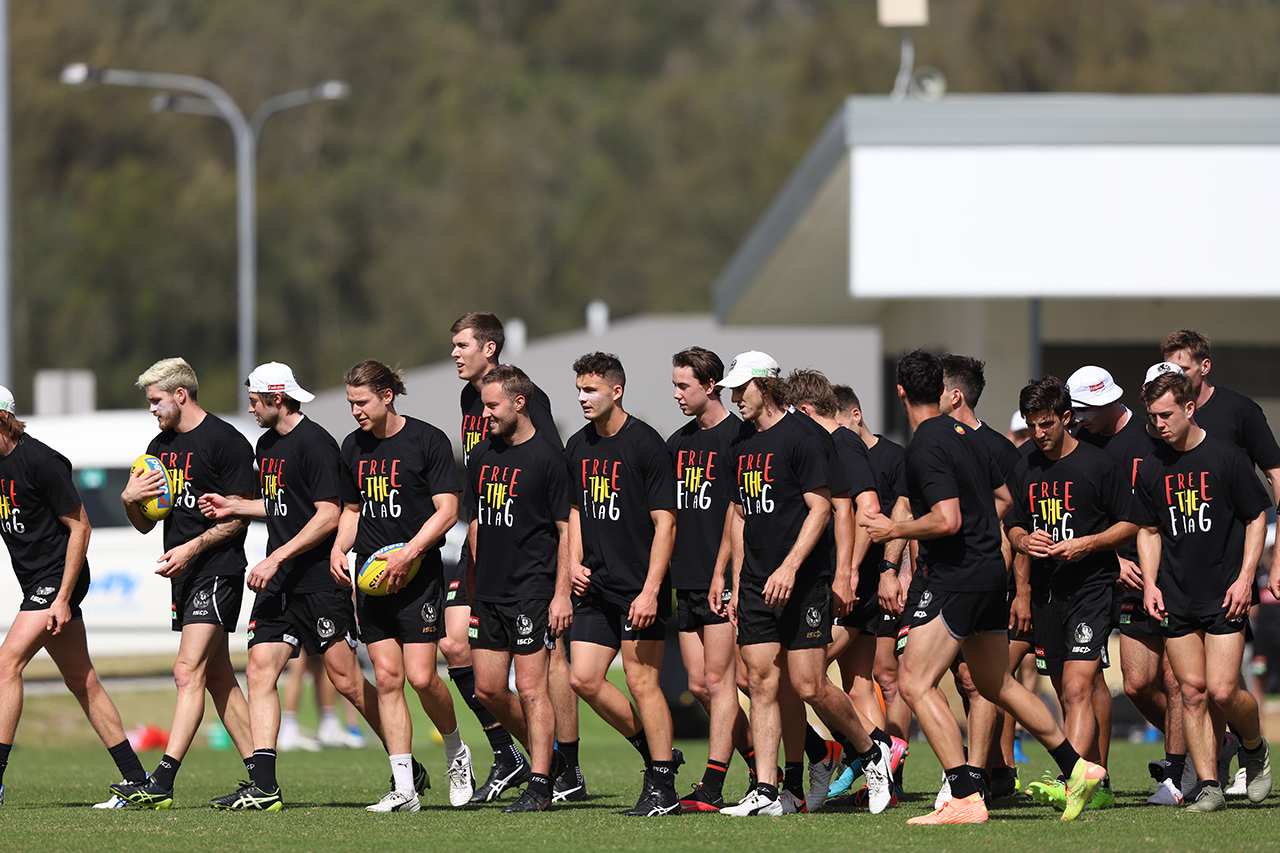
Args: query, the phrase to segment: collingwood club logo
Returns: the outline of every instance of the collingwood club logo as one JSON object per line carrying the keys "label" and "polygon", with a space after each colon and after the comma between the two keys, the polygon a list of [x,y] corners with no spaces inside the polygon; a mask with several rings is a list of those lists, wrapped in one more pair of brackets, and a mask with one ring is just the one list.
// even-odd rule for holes
{"label": "collingwood club logo", "polygon": [[533,630],[533,622],[526,614],[519,614],[516,620],[516,627],[517,631],[520,636],[527,636],[531,634]]}
{"label": "collingwood club logo", "polygon": [[1076,643],[1086,645],[1090,643],[1094,637],[1094,633],[1090,626],[1082,622],[1077,625],[1074,635]]}
{"label": "collingwood club logo", "polygon": [[36,594],[40,596],[47,596],[55,594],[58,590],[58,587],[48,586],[43,586],[36,589]]}
{"label": "collingwood club logo", "polygon": [[323,639],[328,639],[334,636],[336,632],[336,628],[333,622],[329,619],[321,616],[317,621],[316,626],[316,630],[319,637]]}
{"label": "collingwood club logo", "polygon": [[422,620],[428,624],[434,624],[437,619],[437,612],[434,606],[430,602],[423,605],[421,612]]}
{"label": "collingwood club logo", "polygon": [[932,603],[932,593],[928,589],[922,592],[919,602],[919,607],[926,608]]}
{"label": "collingwood club logo", "polygon": [[816,629],[821,623],[821,614],[817,607],[809,607],[806,612],[806,620],[809,626]]}

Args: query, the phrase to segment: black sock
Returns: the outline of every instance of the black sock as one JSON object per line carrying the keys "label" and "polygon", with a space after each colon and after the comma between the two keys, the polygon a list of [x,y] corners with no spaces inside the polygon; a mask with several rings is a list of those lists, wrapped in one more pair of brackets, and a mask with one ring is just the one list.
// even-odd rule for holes
{"label": "black sock", "polygon": [[886,749],[891,748],[892,744],[891,739],[887,732],[877,727],[870,733],[870,737],[875,741],[883,745]]}
{"label": "black sock", "polygon": [[[472,711],[487,734],[491,727],[500,725],[495,717],[475,696],[475,680],[473,667],[466,667],[448,668],[448,674],[455,684],[464,702]],[[508,735],[507,743],[511,743]]]}
{"label": "black sock", "polygon": [[905,757],[899,764],[893,775],[894,783],[897,788],[903,788],[903,778],[905,763]]}
{"label": "black sock", "polygon": [[559,742],[557,747],[565,757],[567,764],[570,769],[579,765],[579,740],[575,740],[570,742],[564,741]]}
{"label": "black sock", "polygon": [[856,752],[857,756],[862,763],[864,774],[869,765],[880,759],[882,753],[878,744],[873,740],[871,744],[871,748],[866,752]]}
{"label": "black sock", "polygon": [[774,785],[762,782],[758,782],[756,786],[756,790],[763,795],[774,800],[778,799],[779,795],[778,788]]}
{"label": "black sock", "polygon": [[136,784],[146,781],[146,773],[130,743],[127,739],[107,750],[120,771],[123,781]]}
{"label": "black sock", "polygon": [[806,755],[811,763],[818,763],[826,759],[828,749],[826,739],[821,736],[811,725],[807,725],[806,730],[804,750]]}
{"label": "black sock", "polygon": [[547,799],[551,797],[551,782],[550,777],[542,774],[533,773],[530,778],[527,786],[529,791],[541,795],[542,798]]}
{"label": "black sock", "polygon": [[966,765],[967,771],[978,793],[983,794],[984,799],[990,794],[990,779],[987,773],[982,768]]}
{"label": "black sock", "polygon": [[500,725],[483,730],[488,739],[497,759],[504,761],[513,761],[517,764],[524,762],[523,755],[515,745],[509,732]]}
{"label": "black sock", "polygon": [[182,761],[165,754],[151,775],[153,781],[163,790],[172,791],[174,787],[174,782],[177,773],[181,766]]}
{"label": "black sock", "polygon": [[962,799],[978,792],[974,778],[970,775],[968,765],[962,765],[954,768],[948,769],[945,772],[949,784],[951,796],[955,799]]}
{"label": "black sock", "polygon": [[1244,746],[1242,739],[1240,748],[1242,752],[1248,755],[1256,755],[1260,753],[1263,748],[1263,740],[1260,740],[1259,744],[1255,748],[1251,749]]}
{"label": "black sock", "polygon": [[640,754],[647,766],[652,763],[652,759],[644,730],[642,728],[634,735],[626,738]]}
{"label": "black sock", "polygon": [[748,769],[749,774],[756,774],[755,757],[754,749],[744,751],[739,750],[739,753],[743,759]]}
{"label": "black sock", "polygon": [[655,786],[660,786],[674,792],[676,772],[676,764],[674,760],[668,761],[653,761],[648,763],[651,770],[651,778]]}
{"label": "black sock", "polygon": [[784,774],[783,789],[797,795],[799,799],[804,799],[804,762],[785,762],[784,767]]}
{"label": "black sock", "polygon": [[1075,766],[1076,762],[1080,760],[1080,756],[1071,745],[1065,738],[1058,747],[1047,750],[1058,765],[1063,776],[1069,778]]}
{"label": "black sock", "polygon": [[252,764],[250,768],[250,778],[254,785],[265,793],[271,793],[277,790],[278,786],[276,775],[277,752],[273,749],[255,750],[252,759]]}
{"label": "black sock", "polygon": [[713,797],[722,795],[723,787],[729,764],[708,760],[702,781],[702,786],[707,793]]}
{"label": "black sock", "polygon": [[4,772],[12,749],[12,744],[0,743],[0,783],[3,783]]}
{"label": "black sock", "polygon": [[1180,754],[1166,753],[1166,760],[1168,763],[1165,773],[1165,778],[1171,780],[1176,788],[1181,788],[1181,782],[1185,769],[1186,761],[1187,757],[1185,753]]}

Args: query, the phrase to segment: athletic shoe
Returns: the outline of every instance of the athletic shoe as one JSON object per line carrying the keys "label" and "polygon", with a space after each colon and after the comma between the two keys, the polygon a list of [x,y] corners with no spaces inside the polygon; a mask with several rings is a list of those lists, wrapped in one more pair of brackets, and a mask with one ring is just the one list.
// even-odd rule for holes
{"label": "athletic shoe", "polygon": [[547,809],[552,801],[550,796],[545,797],[535,792],[528,786],[515,801],[502,808],[503,814],[540,812]]}
{"label": "athletic shoe", "polygon": [[832,781],[828,791],[828,797],[836,797],[847,794],[862,774],[861,761],[855,756],[847,763],[843,763],[843,760],[847,760],[851,757],[846,754],[843,757],[840,771]]}
{"label": "athletic shoe", "polygon": [[1247,794],[1247,771],[1243,766],[1237,770],[1231,785],[1224,790],[1224,795],[1243,795]]}
{"label": "athletic shoe", "polygon": [[779,816],[783,814],[783,808],[779,799],[768,797],[756,788],[747,795],[739,804],[721,809],[719,813],[734,816],[755,816],[759,815],[774,816]]}
{"label": "athletic shoe", "polygon": [[1184,799],[1181,792],[1171,779],[1165,779],[1159,785],[1155,791],[1146,801],[1146,805],[1168,805],[1177,806],[1182,805]]}
{"label": "athletic shoe", "polygon": [[1116,803],[1116,798],[1112,789],[1108,781],[1104,780],[1096,789],[1087,807],[1092,810],[1099,810],[1113,808]]}
{"label": "athletic shoe", "polygon": [[954,824],[987,823],[988,819],[988,812],[980,794],[975,794],[962,798],[949,798],[941,807],[930,814],[910,819],[906,823],[913,825]]}
{"label": "athletic shoe", "polygon": [[575,765],[556,777],[552,790],[552,803],[584,800],[588,795],[584,778],[580,767]]}
{"label": "athletic shoe", "polygon": [[807,812],[805,800],[790,791],[782,790],[779,796],[779,801],[782,807],[783,814],[802,814]]}
{"label": "athletic shoe", "polygon": [[1158,786],[1165,780],[1169,762],[1163,759],[1153,760],[1148,762],[1148,771],[1155,785]]}
{"label": "athletic shoe", "polygon": [[320,752],[322,747],[319,741],[295,730],[287,734],[281,733],[277,740],[277,752],[299,751],[312,752]]}
{"label": "athletic shoe", "polygon": [[119,783],[108,786],[110,790],[123,799],[134,805],[146,808],[157,809],[168,809],[172,807],[173,790],[166,790],[159,787],[152,779],[148,778],[144,783]]}
{"label": "athletic shoe", "polygon": [[1074,820],[1090,801],[1095,791],[1107,774],[1106,768],[1083,759],[1078,759],[1065,783],[1066,795],[1066,805],[1061,820],[1066,821]]}
{"label": "athletic shoe", "polygon": [[[416,771],[414,772],[413,781],[415,791],[418,796],[422,796],[431,786],[429,774],[424,765],[418,762]],[[394,788],[394,776],[389,786]]]}
{"label": "athletic shoe", "polygon": [[1204,786],[1194,793],[1186,807],[1187,812],[1212,812],[1224,810],[1226,806],[1225,797],[1221,788],[1216,786]]}
{"label": "athletic shoe", "polygon": [[1241,750],[1240,754],[1246,773],[1246,792],[1250,801],[1254,803],[1261,803],[1270,793],[1272,786],[1272,777],[1269,759],[1269,745],[1265,738],[1261,742],[1260,748],[1252,757],[1248,752]]}
{"label": "athletic shoe", "polygon": [[1224,782],[1232,778],[1230,768],[1232,760],[1240,752],[1241,744],[1239,737],[1231,731],[1225,731],[1218,757],[1218,772],[1217,779]]}
{"label": "athletic shoe", "polygon": [[623,815],[649,817],[672,815],[678,815],[682,812],[680,800],[672,788],[660,785],[649,784],[648,789],[633,808],[623,812]]}
{"label": "athletic shoe", "polygon": [[420,802],[417,795],[410,797],[396,790],[392,790],[385,794],[378,803],[366,807],[366,811],[383,813],[396,812],[420,812]]}
{"label": "athletic shoe", "polygon": [[809,763],[809,787],[804,796],[805,811],[810,813],[815,812],[821,808],[827,799],[831,780],[839,764],[842,751],[842,746],[838,742],[827,740],[826,745],[826,756],[822,761]]}
{"label": "athletic shoe", "polygon": [[329,720],[321,723],[316,739],[321,746],[327,748],[363,748],[366,744],[366,739],[358,727],[346,728],[336,720]]}
{"label": "athletic shoe", "polygon": [[1015,741],[1013,751],[1015,764],[1029,763],[1029,759],[1022,747],[1021,742],[1021,738],[1015,738]]}
{"label": "athletic shoe", "polygon": [[951,791],[948,779],[944,771],[941,786],[935,798],[934,811],[936,812],[952,798]]}
{"label": "athletic shoe", "polygon": [[347,740],[346,747],[354,749],[361,749],[367,747],[367,739],[365,735],[358,725],[353,724],[347,730]]}
{"label": "athletic shoe", "polygon": [[992,775],[988,795],[983,799],[988,802],[1018,793],[1017,771],[1012,768],[1005,768],[1006,772]]}
{"label": "athletic shoe", "polygon": [[239,810],[280,811],[284,808],[279,787],[271,793],[263,791],[251,782],[245,781],[234,793],[211,799],[210,804],[214,809]]}
{"label": "athletic shoe", "polygon": [[894,782],[890,765],[890,755],[888,750],[880,749],[878,758],[865,767],[866,782],[868,790],[868,809],[873,814],[878,814],[884,811],[890,804],[893,792]]}
{"label": "athletic shoe", "polygon": [[526,784],[532,774],[531,764],[521,756],[518,763],[512,760],[512,753],[506,750],[496,754],[488,776],[484,783],[475,789],[468,801],[472,804],[482,804],[494,801],[505,791]]}
{"label": "athletic shoe", "polygon": [[1180,782],[1180,790],[1184,800],[1188,798],[1194,789],[1198,782],[1198,775],[1189,754],[1188,753],[1186,760],[1183,773]]}
{"label": "athletic shoe", "polygon": [[3,805],[4,797],[4,785],[0,783],[0,805]]}
{"label": "athletic shoe", "polygon": [[891,736],[890,763],[891,770],[895,775],[903,763],[909,755],[909,746],[908,742],[895,736]]}
{"label": "athletic shoe", "polygon": [[1053,806],[1059,810],[1065,810],[1066,804],[1066,793],[1063,779],[1047,771],[1040,781],[1030,783],[1025,791],[1037,804]]}
{"label": "athletic shoe", "polygon": [[472,767],[471,754],[469,747],[464,743],[460,751],[449,765],[447,771],[449,782],[449,798],[451,806],[460,807],[469,804],[476,787],[475,779]]}
{"label": "athletic shoe", "polygon": [[[117,794],[113,793],[108,799],[100,803],[94,804],[91,808],[106,810],[114,810],[128,807],[130,804]],[[125,780],[119,784],[128,784]]]}
{"label": "athletic shoe", "polygon": [[712,795],[701,781],[694,784],[692,791],[689,795],[681,799],[682,812],[717,812],[724,808],[724,801],[722,795]]}
{"label": "athletic shoe", "polygon": [[[866,808],[869,804],[869,791],[865,785],[853,794],[837,799],[828,799],[827,806],[831,808]],[[889,805],[897,805],[904,794],[903,789],[895,783]]]}

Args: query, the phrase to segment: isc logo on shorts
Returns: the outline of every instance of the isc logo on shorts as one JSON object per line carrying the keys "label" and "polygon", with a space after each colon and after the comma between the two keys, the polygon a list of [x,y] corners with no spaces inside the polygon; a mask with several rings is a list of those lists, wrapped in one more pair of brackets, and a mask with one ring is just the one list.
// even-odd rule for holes
{"label": "isc logo on shorts", "polygon": [[478,629],[479,621],[477,616],[471,616],[469,621],[468,636],[472,639],[478,639]]}

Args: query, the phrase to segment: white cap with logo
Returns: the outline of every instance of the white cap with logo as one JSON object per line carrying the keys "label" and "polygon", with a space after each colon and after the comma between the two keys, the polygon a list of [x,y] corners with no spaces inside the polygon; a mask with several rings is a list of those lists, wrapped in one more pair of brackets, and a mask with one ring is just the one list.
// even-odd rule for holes
{"label": "white cap with logo", "polygon": [[302,389],[288,365],[276,361],[258,366],[248,376],[248,391],[255,393],[283,393],[301,403],[311,402],[314,398],[314,394]]}
{"label": "white cap with logo", "polygon": [[4,411],[8,412],[12,415],[16,414],[16,405],[14,396],[10,390],[6,387],[0,385],[0,411]]}
{"label": "white cap with logo", "polygon": [[721,387],[733,389],[744,385],[753,378],[776,378],[780,376],[780,367],[774,359],[765,353],[757,351],[749,351],[737,355],[730,363],[727,373],[719,384]]}
{"label": "white cap with logo", "polygon": [[1067,385],[1073,405],[1080,407],[1098,407],[1107,405],[1120,399],[1124,391],[1115,382],[1110,373],[1101,367],[1089,365],[1076,370],[1068,379]]}
{"label": "white cap with logo", "polygon": [[1167,373],[1186,373],[1179,365],[1167,361],[1154,364],[1147,371],[1143,384],[1144,387],[1160,375]]}
{"label": "white cap with logo", "polygon": [[1011,418],[1009,430],[1016,433],[1029,430],[1028,424],[1020,410],[1014,412]]}

